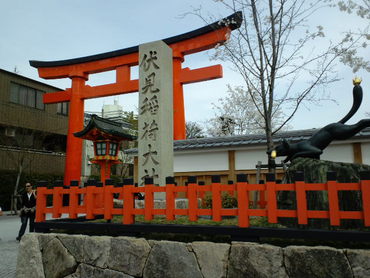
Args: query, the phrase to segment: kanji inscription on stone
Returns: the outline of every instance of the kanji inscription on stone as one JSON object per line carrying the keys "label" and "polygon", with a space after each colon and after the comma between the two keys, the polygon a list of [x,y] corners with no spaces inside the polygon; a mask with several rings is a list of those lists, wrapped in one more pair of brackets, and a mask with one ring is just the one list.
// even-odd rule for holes
{"label": "kanji inscription on stone", "polygon": [[138,129],[139,133],[138,140],[138,165],[139,171],[138,184],[143,187],[145,178],[149,177],[153,179],[155,185],[165,186],[165,177],[173,175],[173,78],[172,49],[162,41],[158,41],[145,44],[139,46],[139,122]]}

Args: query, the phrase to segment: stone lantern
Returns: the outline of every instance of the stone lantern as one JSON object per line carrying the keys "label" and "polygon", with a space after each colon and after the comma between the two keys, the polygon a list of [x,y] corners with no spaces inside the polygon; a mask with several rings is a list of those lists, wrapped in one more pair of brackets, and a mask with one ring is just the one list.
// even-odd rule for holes
{"label": "stone lantern", "polygon": [[94,147],[94,156],[92,163],[100,165],[101,178],[102,182],[110,178],[111,168],[112,165],[122,163],[118,157],[119,150],[122,141],[132,141],[137,139],[137,137],[129,133],[129,130],[123,128],[121,123],[116,122],[100,117],[96,115],[92,115],[91,119],[85,128],[78,132],[74,133],[74,136],[83,139],[93,141]]}

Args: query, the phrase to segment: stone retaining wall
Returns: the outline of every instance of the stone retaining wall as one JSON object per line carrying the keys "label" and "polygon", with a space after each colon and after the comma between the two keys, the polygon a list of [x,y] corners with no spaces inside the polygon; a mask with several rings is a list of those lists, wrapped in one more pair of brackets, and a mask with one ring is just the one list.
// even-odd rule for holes
{"label": "stone retaining wall", "polygon": [[370,250],[363,250],[337,249],[329,247],[321,247],[291,246],[283,248],[270,245],[242,242],[233,242],[232,244],[203,242],[184,243],[178,242],[148,240],[141,238],[52,234],[41,234],[34,233],[25,235],[20,243],[17,265],[17,278],[66,277],[70,278],[87,277],[101,278],[105,277],[122,278],[140,277],[149,278],[183,278],[260,277],[279,277],[299,278],[312,277],[359,278],[370,277]]}

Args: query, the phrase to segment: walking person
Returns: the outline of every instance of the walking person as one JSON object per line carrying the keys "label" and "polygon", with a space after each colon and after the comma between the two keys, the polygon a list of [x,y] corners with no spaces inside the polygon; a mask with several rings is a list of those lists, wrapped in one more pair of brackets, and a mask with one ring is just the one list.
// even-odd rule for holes
{"label": "walking person", "polygon": [[26,191],[22,195],[22,207],[20,211],[21,223],[21,227],[19,231],[18,237],[16,238],[19,242],[20,241],[25,232],[27,225],[28,219],[29,221],[29,232],[34,232],[34,226],[36,207],[36,192],[32,187],[31,183],[26,183],[25,187]]}

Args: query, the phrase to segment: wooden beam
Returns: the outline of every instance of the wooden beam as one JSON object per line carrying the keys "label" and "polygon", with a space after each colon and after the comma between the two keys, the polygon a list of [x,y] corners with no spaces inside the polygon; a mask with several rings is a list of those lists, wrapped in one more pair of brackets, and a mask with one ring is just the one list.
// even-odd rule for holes
{"label": "wooden beam", "polygon": [[70,101],[71,97],[71,89],[69,88],[64,91],[60,91],[51,93],[47,93],[43,95],[43,100],[44,104],[50,104],[55,103],[66,102]]}
{"label": "wooden beam", "polygon": [[131,80],[127,82],[116,83],[96,86],[86,86],[86,90],[84,90],[82,97],[83,99],[87,99],[103,97],[116,95],[136,92],[138,91],[139,83],[140,82],[136,79],[137,80]]}
{"label": "wooden beam", "polygon": [[228,153],[229,172],[229,180],[236,180],[235,171],[235,150],[229,150]]}
{"label": "wooden beam", "polygon": [[199,52],[210,49],[216,46],[216,45],[224,43],[230,37],[231,31],[228,27],[224,27],[224,28],[198,36],[174,43],[169,45],[175,53],[180,53],[183,55],[187,55]]}
{"label": "wooden beam", "polygon": [[363,162],[362,154],[362,150],[361,143],[353,143],[352,146],[353,146],[354,162],[357,163],[362,164]]}
{"label": "wooden beam", "polygon": [[197,69],[192,69],[186,68],[182,69],[181,73],[180,74],[180,81],[182,84],[186,84],[205,81],[214,79],[221,78],[223,77],[223,73],[222,66],[220,65],[212,65],[214,66],[205,67]]}
{"label": "wooden beam", "polygon": [[[116,83],[112,84],[102,85],[92,87],[87,85],[84,90],[82,95],[82,99],[87,99],[96,98],[115,95],[130,93],[138,91],[138,79],[134,80],[131,80],[127,82]],[[71,89],[67,89],[64,91],[49,93],[44,94],[43,100],[45,104],[56,103],[70,101],[71,95]]]}

